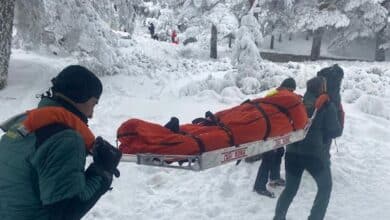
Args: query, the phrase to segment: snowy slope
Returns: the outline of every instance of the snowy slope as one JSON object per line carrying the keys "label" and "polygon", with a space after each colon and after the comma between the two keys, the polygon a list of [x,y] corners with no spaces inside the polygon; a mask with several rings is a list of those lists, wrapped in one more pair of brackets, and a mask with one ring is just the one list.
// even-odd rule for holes
{"label": "snowy slope", "polygon": [[[247,96],[239,92],[224,93],[219,89],[220,81],[208,84],[187,97],[182,91],[210,77],[223,78],[226,73],[232,73],[236,71],[230,64],[229,57],[223,57],[215,61],[205,59],[182,59],[183,55],[187,49],[167,43],[153,41],[141,33],[136,33],[133,40],[129,40],[130,47],[125,47],[120,51],[133,63],[123,63],[124,67],[128,69],[127,74],[102,77],[104,91],[90,126],[96,135],[102,135],[114,144],[116,128],[125,120],[134,117],[162,124],[168,121],[171,116],[176,116],[184,123],[203,115],[206,110],[216,111],[235,105],[247,98],[256,97],[262,94]],[[346,127],[343,135],[332,147],[333,192],[326,219],[333,220],[343,220],[390,219],[390,152],[388,148],[390,140],[388,128],[390,124],[390,63],[371,63],[345,62],[340,64],[345,70],[345,78],[343,84],[343,97],[346,114]],[[240,219],[272,219],[276,200],[256,195],[252,190],[259,163],[252,164],[242,163],[238,166],[230,164],[200,172],[193,172],[149,167],[126,163],[120,163],[121,177],[115,180],[112,191],[106,194],[85,219],[137,219],[141,220],[158,219],[180,220],[184,218],[233,220]],[[23,51],[13,51],[10,70],[8,87],[0,92],[0,122],[17,113],[33,107],[39,102],[34,96],[45,91],[49,86],[50,79],[63,67],[76,61],[72,59],[61,59],[30,54]],[[294,76],[297,80],[300,94],[304,92],[305,81],[314,75],[321,68],[334,63],[324,61],[319,63],[297,63],[279,64],[265,63],[265,69],[276,76],[270,76],[270,81],[280,79],[286,76]],[[288,213],[288,219],[301,220],[307,216],[316,192],[315,183],[309,175],[305,174],[299,191]],[[280,195],[281,189],[276,189],[276,194]],[[194,53],[203,53],[192,48]]]}

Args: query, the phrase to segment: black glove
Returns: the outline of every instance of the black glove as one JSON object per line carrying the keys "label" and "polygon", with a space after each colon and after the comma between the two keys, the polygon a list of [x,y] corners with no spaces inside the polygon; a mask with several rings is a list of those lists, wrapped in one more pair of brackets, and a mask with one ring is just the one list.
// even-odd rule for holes
{"label": "black glove", "polygon": [[94,146],[92,151],[93,159],[95,164],[100,167],[104,170],[118,177],[120,176],[120,173],[117,167],[119,163],[122,156],[122,152],[120,151],[105,140],[102,137],[98,136],[95,141]]}

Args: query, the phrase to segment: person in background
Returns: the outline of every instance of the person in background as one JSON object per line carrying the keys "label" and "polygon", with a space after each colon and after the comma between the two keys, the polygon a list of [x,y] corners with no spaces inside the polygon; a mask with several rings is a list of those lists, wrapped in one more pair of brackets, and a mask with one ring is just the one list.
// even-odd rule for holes
{"label": "person in background", "polygon": [[298,190],[303,172],[306,170],[314,179],[318,188],[316,196],[308,220],[322,220],[324,218],[329,201],[332,187],[332,182],[330,164],[330,145],[328,145],[329,140],[341,135],[342,131],[340,120],[338,116],[337,109],[333,102],[329,102],[329,97],[326,92],[326,80],[322,77],[314,77],[307,82],[307,90],[303,99],[309,117],[311,117],[317,108],[317,113],[306,136],[302,141],[291,144],[287,146],[285,158],[286,181],[286,185],[276,204],[274,220],[285,220],[288,209]]}
{"label": "person in background", "polygon": [[176,30],[173,30],[171,35],[171,39],[172,43],[177,44],[178,44],[177,34]]}
{"label": "person in background", "polygon": [[[260,165],[254,186],[254,191],[260,195],[269,196],[267,197],[273,198],[275,197],[274,193],[270,192],[266,187],[269,180],[269,186],[274,187],[281,186],[285,186],[285,180],[280,176],[280,172],[281,162],[284,152],[284,147],[279,148],[266,152],[261,155],[262,160]],[[279,87],[267,93],[266,97],[275,95],[281,90],[287,90],[291,92],[294,92],[296,88],[296,83],[294,79],[290,77],[284,80]]]}
{"label": "person in background", "polygon": [[[102,93],[102,83],[92,72],[81,66],[73,65],[65,68],[52,80],[52,87],[42,96],[37,108],[18,115],[0,124],[1,129],[5,132],[0,141],[0,220],[77,220],[82,218],[110,188],[114,175],[118,177],[120,172],[116,169],[122,154],[101,137],[96,138],[88,128],[88,119],[92,118],[94,109]],[[92,152],[93,161],[85,171],[87,152]]]}
{"label": "person in background", "polygon": [[155,27],[153,23],[150,23],[149,27],[148,28],[151,38],[154,39],[155,35]]}

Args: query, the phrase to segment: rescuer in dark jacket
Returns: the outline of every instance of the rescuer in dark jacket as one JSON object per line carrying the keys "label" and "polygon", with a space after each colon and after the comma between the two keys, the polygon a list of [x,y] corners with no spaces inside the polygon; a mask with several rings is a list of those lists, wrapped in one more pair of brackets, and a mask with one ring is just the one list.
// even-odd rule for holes
{"label": "rescuer in dark jacket", "polygon": [[316,77],[311,79],[307,83],[307,90],[304,96],[304,102],[309,117],[311,117],[315,109],[318,109],[317,114],[304,140],[292,144],[287,146],[285,158],[286,180],[286,185],[277,202],[274,220],[285,220],[288,209],[298,190],[302,175],[305,170],[312,176],[317,184],[318,189],[311,212],[308,218],[310,220],[320,220],[324,218],[329,201],[332,187],[332,182],[330,164],[330,140],[341,135],[342,128],[336,107],[333,102],[329,102],[329,97],[326,93],[326,80],[322,77]]}

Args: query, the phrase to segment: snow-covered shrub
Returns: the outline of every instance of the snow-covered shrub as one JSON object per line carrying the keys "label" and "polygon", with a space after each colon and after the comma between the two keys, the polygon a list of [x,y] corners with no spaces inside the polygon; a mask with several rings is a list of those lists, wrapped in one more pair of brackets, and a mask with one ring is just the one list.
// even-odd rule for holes
{"label": "snow-covered shrub", "polygon": [[224,79],[220,79],[216,78],[209,74],[208,78],[202,81],[199,81],[191,83],[185,86],[180,89],[179,94],[182,96],[189,96],[194,95],[201,92],[201,91],[208,90],[212,90],[218,93],[220,93],[225,87],[234,86],[234,82]]}
{"label": "snow-covered shrub", "polygon": [[204,90],[213,90],[222,95],[223,88],[233,87],[240,90],[240,93],[243,93],[247,95],[252,94],[257,94],[263,91],[279,86],[284,79],[288,77],[292,77],[296,78],[297,84],[304,88],[307,78],[316,73],[316,71],[311,71],[311,74],[306,73],[306,68],[302,68],[299,64],[295,66],[296,70],[291,64],[276,64],[269,62],[263,62],[261,71],[255,72],[249,76],[247,74],[240,72],[236,69],[227,72],[223,75],[223,79],[217,79],[210,76],[203,80],[192,83],[183,87],[181,90],[181,95],[194,95]]}
{"label": "snow-covered shrub", "polygon": [[383,100],[377,97],[368,95],[363,95],[357,100],[356,104],[361,111],[368,114],[384,118],[390,120],[390,109]]}
{"label": "snow-covered shrub", "polygon": [[181,57],[192,59],[201,59],[208,58],[210,52],[206,50],[199,49],[197,45],[193,44],[189,44],[184,47],[180,47],[179,52]]}
{"label": "snow-covered shrub", "polygon": [[352,103],[356,102],[359,98],[360,97],[362,96],[362,91],[357,89],[349,89],[342,93],[343,101],[347,103]]}
{"label": "snow-covered shrub", "polygon": [[221,100],[221,96],[213,90],[204,90],[196,94],[195,99],[198,101],[202,101],[217,100]]}
{"label": "snow-covered shrub", "polygon": [[370,73],[378,76],[382,76],[384,74],[383,70],[377,67],[374,67],[370,69],[369,68],[368,73]]}
{"label": "snow-covered shrub", "polygon": [[255,94],[261,91],[260,88],[261,88],[261,84],[260,83],[256,78],[252,77],[246,77],[240,80],[238,85],[241,90],[244,94]]}
{"label": "snow-covered shrub", "polygon": [[241,100],[245,98],[245,96],[241,91],[240,89],[234,86],[230,86],[225,88],[221,91],[221,96],[228,98],[232,98],[236,97],[240,99]]}
{"label": "snow-covered shrub", "polygon": [[345,70],[345,75],[342,84],[342,96],[344,101],[348,103],[353,103],[363,96],[368,95],[374,97],[383,97],[390,98],[390,97],[387,93],[390,82],[390,71],[387,64],[373,63],[353,63],[351,67],[347,67]]}
{"label": "snow-covered shrub", "polygon": [[231,104],[235,103],[233,104],[239,103],[246,99],[246,96],[242,93],[240,89],[235,86],[225,87],[221,92],[221,100],[220,100],[222,103]]}

